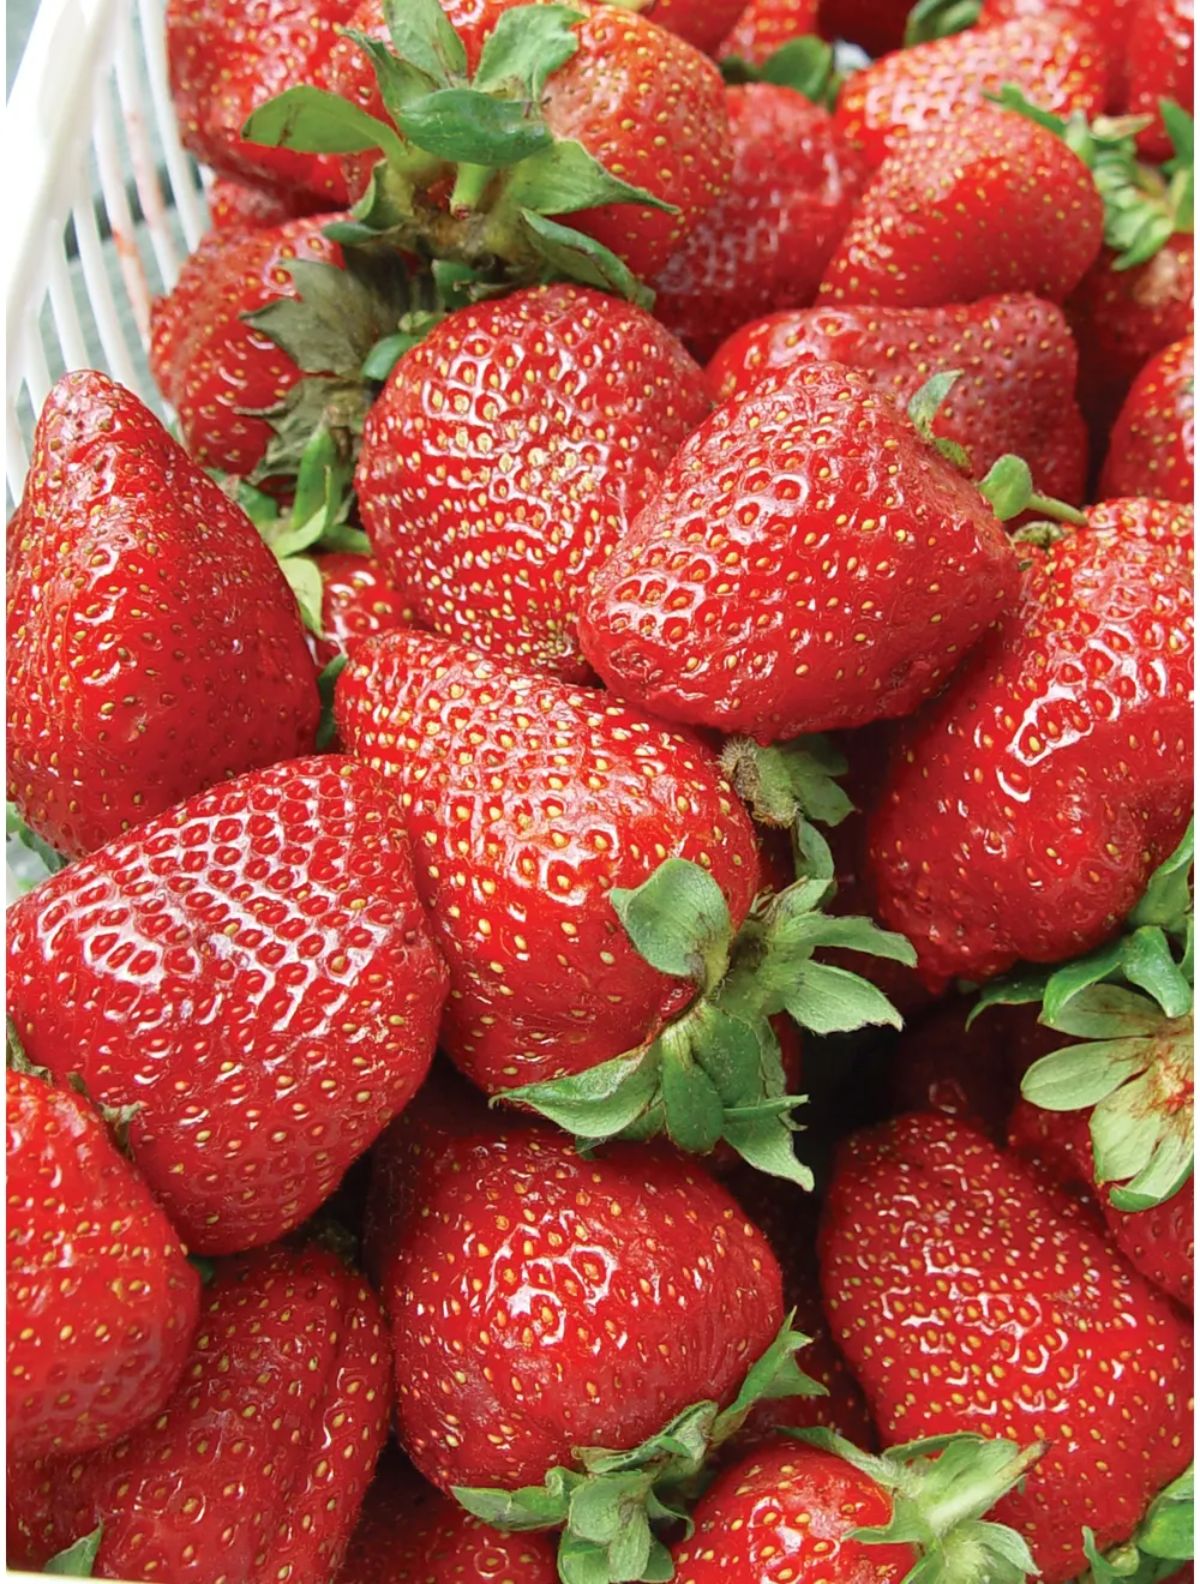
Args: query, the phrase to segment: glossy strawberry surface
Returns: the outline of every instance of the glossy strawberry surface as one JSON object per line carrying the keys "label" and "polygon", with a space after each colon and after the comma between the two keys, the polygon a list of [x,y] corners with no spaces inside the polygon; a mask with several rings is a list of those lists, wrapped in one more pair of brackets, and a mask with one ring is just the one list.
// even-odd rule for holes
{"label": "glossy strawberry surface", "polygon": [[580,622],[585,654],[609,686],[665,717],[770,741],[907,713],[942,682],[1016,590],[1016,559],[1003,530],[970,481],[952,470],[862,375],[834,364],[811,364],[774,378],[716,411],[675,456],[657,493],[596,579]]}
{"label": "glossy strawberry surface", "polygon": [[346,653],[355,639],[413,624],[415,616],[414,595],[395,587],[374,557],[350,551],[332,551],[315,558],[322,583],[322,637],[308,636],[317,666],[324,667],[338,654]]}
{"label": "glossy strawberry surface", "polygon": [[81,1452],[117,1437],[160,1408],[183,1372],[197,1315],[199,1282],[172,1227],[136,1173],[119,1153],[99,1116],[75,1093],[18,1071],[6,1072],[6,1312],[7,1440],[10,1453],[26,1458],[53,1452]]}
{"label": "glossy strawberry surface", "polygon": [[1162,161],[1174,152],[1160,114],[1160,101],[1167,98],[1190,113],[1194,104],[1194,0],[1134,0],[1126,42],[1128,91],[1125,108],[1130,114],[1151,116],[1151,124],[1138,134],[1139,152],[1148,160]]}
{"label": "glossy strawberry surface", "polygon": [[1069,18],[1074,25],[1082,25],[1091,32],[1106,61],[1108,82],[1106,108],[1114,111],[1123,108],[1124,100],[1128,30],[1138,0],[984,0],[977,22],[980,29],[1024,19]]}
{"label": "glossy strawberry surface", "polygon": [[715,53],[719,44],[738,18],[745,0],[650,0],[641,13],[658,26],[675,34],[706,53]]}
{"label": "glossy strawberry surface", "polygon": [[200,1322],[183,1382],[161,1412],[131,1434],[81,1459],[59,1458],[10,1467],[8,1491],[9,1559],[19,1566],[41,1566],[50,1555],[104,1525],[94,1577],[170,1580],[176,1584],[275,1584],[281,1579],[322,1584],[336,1574],[387,1430],[389,1395],[387,1339],[378,1301],[361,1278],[325,1249],[275,1247],[224,1262],[204,1292]]}
{"label": "glossy strawberry surface", "polygon": [[80,854],[216,781],[311,749],[320,710],[314,675],[294,597],[251,523],[185,453],[137,398],[100,373],[68,373],[53,388],[39,419],[24,496],[8,536],[8,787],[26,822],[64,854]]}
{"label": "glossy strawberry surface", "polygon": [[64,1079],[77,1071],[98,1103],[140,1106],[129,1128],[132,1158],[192,1248],[209,1254],[239,1250],[289,1232],[333,1191],[346,1168],[408,1100],[428,1069],[446,982],[445,970],[430,939],[414,886],[404,831],[388,792],[366,768],[340,757],[326,756],[283,764],[225,784],[182,805],[62,871],[19,901],[9,913],[8,993],[11,1013],[29,1057]]}
{"label": "glossy strawberry surface", "polygon": [[716,52],[719,59],[733,55],[759,66],[789,40],[816,32],[817,0],[749,0]]}
{"label": "glossy strawberry surface", "polygon": [[1019,598],[946,691],[903,729],[871,824],[869,854],[881,918],[914,942],[922,974],[935,984],[957,975],[978,982],[1019,960],[1057,963],[1100,945],[1135,904],[1155,866],[1175,847],[1187,823],[1192,771],[1190,719],[1193,653],[1191,585],[1191,509],[1148,501],[1121,501],[1090,508],[1087,526],[1047,549],[1021,546],[1028,561]]}
{"label": "glossy strawberry surface", "polygon": [[1104,497],[1144,496],[1191,505],[1195,490],[1195,433],[1194,350],[1191,338],[1173,343],[1150,360],[1137,377],[1113,427],[1099,486]]}
{"label": "glossy strawberry surface", "polygon": [[366,421],[356,480],[362,518],[382,567],[413,592],[421,620],[446,636],[577,681],[588,676],[575,633],[578,612],[589,582],[625,532],[678,445],[710,409],[701,372],[670,334],[642,310],[590,289],[561,285],[526,290],[454,312],[400,359]]}
{"label": "glossy strawberry surface", "polygon": [[387,779],[409,833],[421,896],[453,979],[441,1031],[441,1045],[468,1077],[490,1092],[582,1070],[641,1045],[692,998],[692,984],[660,974],[641,958],[625,935],[609,897],[613,886],[637,887],[670,855],[705,866],[726,896],[734,926],[740,924],[758,887],[758,859],[749,820],[708,749],[603,693],[528,674],[419,632],[398,632],[359,643],[337,684],[334,715],[346,749]]}
{"label": "glossy strawberry surface", "polygon": [[1154,1495],[1185,1468],[1190,1458],[1191,1343],[1188,1329],[1170,1303],[1139,1277],[1101,1235],[1061,1213],[1016,1158],[999,1151],[975,1130],[946,1116],[910,1115],[854,1136],[842,1146],[825,1210],[822,1240],[822,1289],[833,1324],[888,1444],[963,1429],[1026,1444],[1041,1437],[1049,1447],[1020,1490],[1003,1498],[990,1515],[1026,1534],[1042,1577],[1052,1584],[1074,1577],[1084,1565],[1081,1526],[1090,1525],[1101,1549],[1128,1538]]}

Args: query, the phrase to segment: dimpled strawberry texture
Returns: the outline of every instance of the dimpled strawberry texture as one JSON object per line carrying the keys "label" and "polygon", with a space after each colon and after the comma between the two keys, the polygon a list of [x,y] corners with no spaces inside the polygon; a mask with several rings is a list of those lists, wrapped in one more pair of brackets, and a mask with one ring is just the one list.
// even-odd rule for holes
{"label": "dimpled strawberry texture", "polygon": [[972,1128],[947,1116],[909,1115],[856,1135],[841,1145],[824,1214],[821,1249],[823,1294],[836,1336],[867,1394],[886,1445],[959,1430],[1005,1438],[1024,1446],[1043,1438],[1049,1447],[1020,1490],[1003,1497],[988,1516],[1025,1534],[1046,1584],[1060,1584],[1083,1569],[1082,1525],[1090,1525],[1100,1550],[1129,1537],[1154,1495],[1185,1469],[1190,1459],[1191,1339],[1182,1317],[1084,1219],[1064,1214],[1017,1159],[1000,1151]]}
{"label": "dimpled strawberry texture", "polygon": [[977,23],[981,29],[1026,18],[1069,17],[1075,25],[1083,25],[1090,30],[1105,59],[1107,66],[1107,85],[1106,108],[1114,111],[1123,108],[1129,26],[1139,0],[984,0]]}
{"label": "dimpled strawberry texture", "polygon": [[728,1401],[783,1322],[779,1268],[765,1238],[705,1171],[667,1150],[618,1144],[591,1161],[580,1157],[571,1138],[552,1129],[487,1120],[482,1131],[450,1138],[435,1127],[395,1128],[381,1144],[367,1249],[391,1326],[400,1442],[422,1473],[442,1490],[457,1485],[512,1488],[542,1481],[549,1468],[572,1462],[575,1447],[633,1448],[695,1401]]}
{"label": "dimpled strawberry texture", "polygon": [[1128,500],[1092,507],[1086,527],[1046,550],[1023,545],[1028,562],[1018,601],[980,646],[954,684],[901,732],[869,829],[869,859],[881,918],[914,942],[920,972],[932,985],[956,976],[980,981],[1022,960],[1053,963],[1076,957],[1102,943],[1138,900],[1153,869],[1173,850],[1187,825],[1192,781],[1191,697],[1193,657],[1191,508]]}
{"label": "dimpled strawberry texture", "polygon": [[379,1303],[364,1281],[332,1254],[313,1245],[298,1249],[276,1247],[221,1263],[203,1295],[201,1317],[185,1379],[161,1413],[130,1435],[82,1459],[58,1458],[10,1467],[8,1489],[9,1560],[19,1566],[41,1567],[49,1556],[104,1524],[95,1577],[170,1580],[172,1584],[275,1584],[282,1579],[322,1581],[336,1574],[388,1428],[389,1392],[387,1338]]}
{"label": "dimpled strawberry texture", "polygon": [[719,59],[731,56],[739,57],[755,65],[762,65],[774,52],[792,39],[816,32],[817,0],[752,0],[743,10],[716,52]]}
{"label": "dimpled strawberry texture", "polygon": [[1149,361],[1135,381],[1112,430],[1099,488],[1104,497],[1140,495],[1190,505],[1195,492],[1194,379],[1194,346],[1190,339],[1173,343]]}
{"label": "dimpled strawberry texture", "polygon": [[415,619],[414,596],[395,587],[372,556],[350,551],[332,551],[317,556],[316,561],[322,584],[322,637],[308,633],[310,647],[319,668],[326,666],[339,654],[345,654],[356,638],[411,625]]}
{"label": "dimpled strawberry texture", "polygon": [[1018,568],[1009,540],[976,489],[923,442],[906,419],[856,371],[813,363],[766,382],[716,411],[676,454],[657,493],[595,581],[580,624],[585,653],[608,686],[666,718],[777,741],[808,731],[851,727],[909,712],[941,683],[1015,592]]}
{"label": "dimpled strawberry texture", "polygon": [[418,885],[453,980],[441,1031],[441,1046],[469,1078],[490,1092],[583,1070],[642,1044],[693,997],[695,987],[657,972],[635,951],[611,906],[611,888],[638,886],[670,855],[703,865],[722,888],[735,928],[743,921],[758,886],[759,864],[752,827],[709,749],[599,692],[533,676],[416,631],[362,641],[338,681],[334,717],[347,750],[376,769],[397,793],[411,840]]}
{"label": "dimpled strawberry texture", "polygon": [[404,830],[380,781],[362,766],[332,754],[275,766],[204,793],[53,876],[9,910],[10,1013],[31,1060],[62,1076],[78,1069],[97,1103],[141,1106],[129,1127],[133,1160],[194,1251],[222,1254],[265,1242],[292,1230],[333,1191],[346,1168],[416,1091],[431,1058],[446,977],[417,900]]}
{"label": "dimpled strawberry texture", "polygon": [[458,310],[400,359],[365,423],[356,482],[362,519],[382,567],[413,592],[420,620],[447,636],[575,681],[590,675],[579,649],[575,620],[586,586],[643,504],[673,453],[710,409],[701,372],[670,334],[645,312],[608,295],[568,284],[527,290]]}
{"label": "dimpled strawberry texture", "polygon": [[1172,156],[1173,148],[1160,114],[1160,99],[1172,100],[1190,113],[1194,104],[1194,0],[1135,0],[1126,47],[1128,59],[1128,96],[1125,108],[1130,114],[1151,116],[1151,124],[1138,134],[1138,151],[1146,160],[1161,161]]}

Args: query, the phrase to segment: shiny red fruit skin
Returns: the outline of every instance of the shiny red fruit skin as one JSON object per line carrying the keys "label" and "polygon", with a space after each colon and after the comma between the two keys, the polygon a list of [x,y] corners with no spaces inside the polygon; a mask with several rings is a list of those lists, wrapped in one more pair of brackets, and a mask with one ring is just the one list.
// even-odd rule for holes
{"label": "shiny red fruit skin", "polygon": [[83,853],[206,786],[262,764],[306,752],[312,745],[320,710],[314,674],[294,598],[274,559],[247,518],[199,468],[135,396],[96,371],[67,374],[54,385],[39,419],[25,492],[8,537],[8,791],[31,828],[68,856]]}
{"label": "shiny red fruit skin", "polygon": [[1055,963],[1076,957],[1102,943],[1135,904],[1154,868],[1174,849],[1187,824],[1192,774],[1190,695],[1192,682],[1191,508],[1146,501],[1121,501],[1089,508],[1088,525],[1047,550],[1022,545],[1028,564],[1019,598],[948,688],[900,733],[870,827],[869,858],[881,919],[913,941],[922,975],[933,985],[958,976],[978,983],[1019,961]]}
{"label": "shiny red fruit skin", "polygon": [[128,1130],[134,1162],[192,1249],[224,1254],[269,1241],[291,1230],[328,1198],[346,1169],[414,1093],[429,1066],[447,980],[417,899],[404,831],[387,791],[366,768],[332,754],[275,766],[206,792],[54,875],[9,911],[8,982],[11,1014],[30,1059],[64,1079],[78,1071],[98,1104],[141,1105]]}
{"label": "shiny red fruit skin", "polygon": [[869,167],[876,168],[911,136],[938,131],[984,104],[1006,84],[1016,85],[1040,108],[1065,117],[1077,111],[1090,119],[1105,108],[1107,60],[1090,28],[1057,14],[1043,18],[1026,17],[988,28],[975,28],[887,55],[849,78],[838,97],[835,121],[848,141],[862,150]]}
{"label": "shiny red fruit skin", "polygon": [[751,0],[741,11],[735,23],[716,51],[718,59],[737,56],[755,65],[762,65],[770,55],[794,38],[816,32],[817,0]]}
{"label": "shiny red fruit skin", "polygon": [[1099,486],[1102,497],[1142,496],[1191,505],[1195,490],[1195,411],[1193,343],[1190,338],[1173,343],[1150,360],[1137,377],[1113,427]]}
{"label": "shiny red fruit skin", "polygon": [[905,0],[818,0],[820,32],[828,39],[843,39],[858,45],[869,56],[876,57],[901,48],[908,16],[912,8]]}
{"label": "shiny red fruit skin", "polygon": [[695,1401],[728,1401],[783,1322],[779,1269],[765,1237],[744,1218],[733,1198],[699,1167],[657,1146],[615,1145],[590,1161],[580,1158],[573,1140],[556,1130],[492,1116],[445,1125],[419,1110],[413,1120],[388,1132],[376,1156],[367,1248],[392,1331],[399,1440],[420,1471],[442,1490],[457,1485],[511,1488],[541,1481],[552,1466],[572,1463],[575,1447],[633,1448]]}
{"label": "shiny red fruit skin", "polygon": [[412,625],[415,618],[414,595],[395,587],[374,557],[350,551],[332,551],[320,555],[316,560],[322,583],[322,638],[309,634],[309,643],[318,669],[322,669],[339,654],[345,654],[355,639]]}
{"label": "shiny red fruit skin", "polygon": [[1092,1526],[1100,1550],[1128,1538],[1156,1492],[1183,1471],[1190,1458],[1191,1339],[1178,1311],[1135,1273],[1102,1235],[1063,1211],[1018,1161],[961,1122],[945,1116],[909,1115],[855,1135],[841,1146],[824,1214],[821,1247],[823,1296],[836,1336],[865,1391],[886,1444],[963,1429],[1027,1444],[1044,1438],[1049,1448],[1018,1491],[1005,1496],[988,1516],[1025,1534],[1046,1584],[1061,1584],[1084,1568],[1082,1525]]}
{"label": "shiny red fruit skin", "polygon": [[725,401],[769,375],[812,361],[832,361],[860,370],[903,410],[933,372],[957,370],[961,376],[937,412],[934,433],[965,447],[974,477],[982,478],[998,457],[1009,451],[1025,458],[1040,492],[1071,503],[1082,500],[1087,464],[1087,436],[1075,399],[1078,357],[1074,340],[1059,307],[1026,294],[986,298],[976,303],[925,308],[819,307],[777,314],[745,325],[721,346],[705,371],[715,401]]}
{"label": "shiny red fruit skin", "polygon": [[759,1449],[725,1471],[704,1494],[694,1511],[695,1534],[674,1546],[675,1584],[773,1584],[777,1579],[802,1584],[901,1584],[913,1567],[918,1553],[911,1544],[867,1543],[850,1537],[855,1529],[887,1525],[892,1515],[892,1499],[877,1483],[837,1455],[792,1442]]}
{"label": "shiny red fruit skin", "polygon": [[98,1115],[78,1095],[19,1072],[6,1072],[7,1263],[6,1274],[7,1440],[9,1454],[27,1458],[54,1452],[83,1452],[121,1435],[162,1406],[184,1368],[197,1315],[199,1282],[173,1229],[139,1177],[118,1152]]}
{"label": "shiny red fruit skin", "polygon": [[1017,560],[1002,528],[971,483],[951,469],[862,375],[834,364],[812,364],[763,384],[715,412],[678,452],[651,501],[595,580],[579,626],[585,654],[609,687],[668,719],[775,741],[810,731],[846,728],[905,713],[940,685],[1016,591]]}
{"label": "shiny red fruit skin", "polygon": [[56,1458],[10,1467],[8,1493],[9,1559],[18,1566],[41,1567],[49,1556],[104,1523],[95,1577],[161,1579],[176,1584],[274,1584],[281,1579],[322,1584],[336,1574],[386,1433],[390,1398],[386,1333],[378,1301],[361,1278],[323,1248],[278,1246],[221,1263],[202,1297],[201,1318],[184,1381],[161,1412],[132,1434],[81,1459]]}
{"label": "shiny red fruit skin", "polygon": [[208,189],[207,198],[212,229],[219,232],[241,232],[271,229],[294,219],[321,212],[324,207],[322,200],[304,192],[242,182],[235,178],[217,177]]}
{"label": "shiny red fruit skin", "polygon": [[1194,0],[1135,0],[1126,41],[1128,94],[1125,109],[1130,114],[1152,116],[1152,123],[1138,135],[1138,151],[1144,159],[1156,162],[1168,159],[1174,153],[1159,112],[1160,99],[1172,100],[1189,113],[1194,109]]}
{"label": "shiny red fruit skin", "polygon": [[758,887],[758,857],[750,821],[707,748],[595,690],[573,687],[517,670],[424,633],[397,632],[359,643],[337,683],[334,719],[348,751],[380,773],[396,794],[411,841],[418,886],[453,982],[441,1029],[441,1046],[467,1076],[489,1093],[583,1070],[643,1044],[692,999],[694,987],[650,968],[628,940],[609,899],[613,886],[637,887],[670,855],[701,863],[722,887],[735,928],[743,920]]}
{"label": "shiny red fruit skin", "polygon": [[761,82],[726,89],[734,162],[731,185],[672,256],[654,283],[654,313],[699,357],[709,356],[722,339],[754,316],[776,309],[804,306],[813,300],[828,262],[849,221],[866,175],[860,159],[837,133],[829,113],[789,88]]}
{"label": "shiny red fruit skin", "polygon": [[1107,67],[1107,89],[1105,108],[1116,111],[1123,107],[1129,27],[1138,0],[984,0],[978,20],[979,29],[1022,19],[1055,17],[1069,19],[1073,26],[1081,25],[1090,31],[1103,54]]}
{"label": "shiny red fruit skin", "polygon": [[957,120],[928,133],[913,133],[877,170],[827,270],[819,295],[834,302],[916,307],[968,302],[1002,292],[1027,292],[1060,303],[1070,294],[1100,252],[1104,209],[1088,169],[1053,133],[1012,113],[986,108],[963,113]]}
{"label": "shiny red fruit skin", "polygon": [[579,649],[575,623],[586,588],[647,498],[674,451],[710,410],[701,372],[671,335],[642,310],[601,293],[568,284],[527,289],[454,312],[399,360],[365,424],[356,482],[362,519],[380,563],[397,582],[412,589],[421,621],[444,635],[504,658],[580,682],[590,675]]}
{"label": "shiny red fruit skin", "polygon": [[210,232],[187,261],[172,291],[154,303],[151,321],[150,369],[160,390],[176,411],[186,448],[201,466],[240,476],[250,474],[261,461],[273,432],[269,421],[246,413],[276,406],[304,376],[293,360],[264,334],[245,323],[243,316],[279,299],[299,295],[287,266],[296,260],[342,266],[342,250],[322,234],[330,214],[287,221],[277,226],[254,231]]}
{"label": "shiny red fruit skin", "polygon": [[705,54],[725,53],[717,47],[738,19],[746,0],[650,0],[639,13],[658,26],[678,36]]}

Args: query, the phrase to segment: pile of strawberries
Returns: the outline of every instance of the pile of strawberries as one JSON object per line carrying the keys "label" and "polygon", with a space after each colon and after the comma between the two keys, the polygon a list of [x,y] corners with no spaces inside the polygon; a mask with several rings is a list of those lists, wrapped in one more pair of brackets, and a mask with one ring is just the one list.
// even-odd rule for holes
{"label": "pile of strawberries", "polygon": [[8,830],[41,868],[8,913],[8,1560],[13,1566],[160,1584],[944,1584],[1191,1579],[1193,367],[1192,0],[891,0],[257,0],[168,0],[166,54],[184,142],[211,171],[213,228],[155,312],[149,360],[175,429],[99,371],[66,374],[47,398],[8,543]]}

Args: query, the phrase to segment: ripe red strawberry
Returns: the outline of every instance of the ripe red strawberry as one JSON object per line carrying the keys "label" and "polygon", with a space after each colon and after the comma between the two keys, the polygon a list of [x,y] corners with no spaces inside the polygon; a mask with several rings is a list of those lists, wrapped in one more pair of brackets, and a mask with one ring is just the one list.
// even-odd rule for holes
{"label": "ripe red strawberry", "polygon": [[900,48],[904,41],[906,26],[912,7],[906,0],[819,0],[820,31],[827,38],[842,39],[856,44],[870,56],[878,56]]}
{"label": "ripe red strawberry", "polygon": [[80,854],[218,780],[311,749],[320,709],[314,675],[294,596],[248,519],[198,468],[137,398],[100,373],[66,374],[51,391],[38,422],[29,477],[8,543],[8,792],[36,834],[65,854]]}
{"label": "ripe red strawberry", "polygon": [[287,1233],[329,1197],[347,1167],[416,1091],[431,1058],[446,978],[417,901],[403,830],[386,789],[366,768],[332,755],[277,765],[206,792],[51,877],[9,911],[9,995],[12,1018],[30,1058],[63,1079],[78,1071],[99,1104],[139,1107],[128,1128],[132,1158],[192,1248],[209,1254],[240,1250]]}
{"label": "ripe red strawberry", "polygon": [[980,29],[1024,19],[1069,18],[1073,25],[1082,25],[1089,29],[1105,58],[1107,69],[1107,92],[1105,108],[1118,111],[1124,104],[1124,85],[1130,20],[1138,0],[984,0],[977,20]]}
{"label": "ripe red strawberry", "polygon": [[174,1388],[184,1368],[197,1315],[199,1283],[171,1226],[139,1177],[117,1151],[100,1117],[79,1097],[22,1071],[6,1072],[7,1263],[6,1278],[7,1433],[8,1451],[24,1459],[54,1452],[83,1452],[121,1435],[158,1410]]}
{"label": "ripe red strawberry", "polygon": [[1060,1046],[1063,1037],[1043,1029],[1023,1011],[999,1006],[967,1028],[972,1003],[960,996],[952,996],[917,1021],[907,1024],[887,1061],[887,1095],[889,1112],[934,1111],[968,1122],[999,1143],[1005,1138],[1009,1114],[1019,1091],[1020,1065]]}
{"label": "ripe red strawberry", "polygon": [[593,583],[579,626],[585,654],[608,685],[665,717],[771,741],[908,713],[944,679],[1012,596],[1017,582],[1016,558],[998,521],[970,482],[949,468],[863,376],[834,364],[811,364],[766,382],[714,413],[678,452],[655,495]]}
{"label": "ripe red strawberry", "polygon": [[716,51],[718,58],[736,56],[758,67],[790,40],[815,33],[818,7],[817,0],[751,0],[741,11],[734,25]]}
{"label": "ripe red strawberry", "polygon": [[366,422],[356,482],[362,518],[378,559],[394,580],[413,590],[420,619],[445,635],[573,679],[587,677],[574,626],[587,585],[641,507],[674,451],[710,409],[700,371],[673,338],[645,312],[608,295],[567,284],[523,291],[453,312],[399,360]]}
{"label": "ripe red strawberry", "polygon": [[217,177],[212,183],[207,194],[211,224],[214,231],[231,231],[262,230],[280,226],[288,221],[321,212],[324,206],[321,200],[304,192],[251,184],[232,178]]}
{"label": "ripe red strawberry", "polygon": [[1152,870],[1175,846],[1186,827],[1191,783],[1191,510],[1162,503],[1124,500],[1090,508],[1087,527],[1046,548],[1022,545],[1028,563],[1019,598],[948,688],[900,733],[888,777],[872,816],[869,849],[880,916],[917,946],[919,968],[931,984],[959,976],[978,982],[1022,960],[1052,963],[1072,958],[1106,940],[1140,895]]}
{"label": "ripe red strawberry", "polygon": [[1100,493],[1107,498],[1138,495],[1190,505],[1195,490],[1194,383],[1194,347],[1190,338],[1173,343],[1150,360],[1137,377],[1113,427],[1100,481]]}
{"label": "ripe red strawberry", "polygon": [[310,647],[319,668],[323,668],[339,654],[345,654],[355,639],[412,625],[415,618],[414,596],[395,587],[373,557],[352,551],[335,551],[322,554],[315,559],[322,583],[322,637],[309,634]]}
{"label": "ripe red strawberry", "polygon": [[729,190],[713,206],[655,279],[655,315],[671,328],[697,356],[709,356],[722,339],[757,314],[780,308],[799,307],[813,301],[829,260],[848,223],[864,179],[862,163],[836,131],[830,113],[792,89],[763,82],[731,87],[725,90],[735,162]]}
{"label": "ripe red strawberry", "polygon": [[1168,1301],[1142,1280],[1100,1234],[1064,1214],[1015,1158],[998,1150],[972,1128],[946,1116],[910,1115],[858,1134],[842,1146],[825,1210],[821,1247],[823,1296],[838,1339],[867,1394],[886,1443],[965,1429],[1024,1443],[1043,1439],[1049,1450],[1028,1476],[1024,1491],[1005,1496],[991,1515],[1025,1535],[1046,1584],[1069,1580],[1085,1566],[1081,1528],[1089,1524],[1101,1549],[1128,1538],[1155,1494],[1189,1462],[1191,1349],[1189,1331]]}
{"label": "ripe red strawberry", "polygon": [[985,103],[986,97],[1011,84],[1021,89],[1041,109],[1066,116],[1077,111],[1089,118],[1104,109],[1107,61],[1089,27],[1057,13],[1043,18],[1028,17],[987,28],[975,28],[890,54],[849,78],[839,97],[835,119],[849,142],[861,148],[870,167],[876,167],[914,135],[939,131]]}
{"label": "ripe red strawberry", "polygon": [[9,1561],[33,1568],[102,1525],[96,1576],[171,1580],[173,1584],[272,1584],[281,1579],[314,1584],[336,1575],[387,1429],[389,1389],[386,1337],[377,1299],[360,1278],[324,1249],[278,1247],[222,1263],[203,1296],[201,1319],[183,1383],[157,1416],[129,1435],[85,1457],[45,1459],[8,1468]]}
{"label": "ripe red strawberry", "polygon": [[967,302],[996,293],[1022,290],[1060,303],[1072,292],[1098,254],[1103,230],[1103,205],[1087,166],[1052,132],[1015,114],[994,107],[962,112],[955,120],[926,133],[912,132],[895,154],[884,160],[864,193],[857,212],[827,270],[820,295],[838,301],[914,307]]}
{"label": "ripe red strawberry", "polygon": [[725,401],[766,376],[811,361],[834,362],[860,370],[904,409],[932,373],[959,369],[962,373],[934,418],[933,433],[966,449],[974,478],[982,478],[1001,455],[1012,452],[1026,459],[1040,493],[1070,502],[1082,500],[1087,462],[1086,432],[1075,399],[1077,348],[1060,308],[1032,296],[1014,295],[983,299],[977,303],[926,308],[822,307],[782,313],[748,324],[725,342],[709,364],[705,375],[716,401]]}
{"label": "ripe red strawberry", "polygon": [[738,18],[745,4],[745,0],[649,0],[642,10],[647,19],[682,38],[698,49],[710,54],[719,53],[718,46]]}
{"label": "ripe red strawberry", "polygon": [[1165,160],[1172,152],[1172,141],[1161,114],[1161,101],[1167,99],[1190,113],[1194,105],[1194,0],[1134,0],[1125,46],[1128,93],[1125,108],[1131,114],[1152,116],[1152,124],[1138,134],[1138,149],[1146,159]]}

